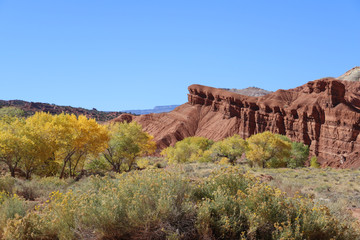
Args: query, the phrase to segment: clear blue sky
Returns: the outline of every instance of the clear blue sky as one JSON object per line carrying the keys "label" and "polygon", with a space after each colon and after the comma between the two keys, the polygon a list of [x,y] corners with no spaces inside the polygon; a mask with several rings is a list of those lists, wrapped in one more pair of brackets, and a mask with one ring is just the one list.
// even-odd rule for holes
{"label": "clear blue sky", "polygon": [[307,0],[259,1],[224,0],[169,0],[165,1],[149,0],[0,0],[0,98],[5,100],[16,99],[44,102],[103,110],[143,109],[159,105],[181,104],[187,101],[187,86],[194,83],[217,87],[240,88],[255,86],[270,90],[293,88],[312,80],[328,76],[339,76],[349,69],[360,64],[360,0],[322,1]]}

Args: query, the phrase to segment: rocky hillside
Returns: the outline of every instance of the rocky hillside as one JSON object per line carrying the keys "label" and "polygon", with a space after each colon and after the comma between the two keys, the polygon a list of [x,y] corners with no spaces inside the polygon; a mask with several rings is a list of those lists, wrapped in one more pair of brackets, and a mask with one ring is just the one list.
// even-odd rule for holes
{"label": "rocky hillside", "polygon": [[94,118],[98,121],[108,121],[112,119],[117,117],[123,113],[121,112],[109,112],[99,111],[95,109],[90,110],[82,108],[78,108],[67,106],[60,106],[52,104],[35,102],[30,102],[19,100],[10,100],[8,101],[0,100],[0,107],[11,106],[19,108],[25,111],[26,115],[31,115],[39,111],[48,112],[52,114],[68,113],[78,115],[85,115],[89,118]]}
{"label": "rocky hillside", "polygon": [[231,88],[233,89],[222,88],[222,89],[239,94],[249,96],[257,97],[264,96],[273,92],[269,91],[260,88],[254,87],[249,87],[247,88],[243,89],[239,89]]}
{"label": "rocky hillside", "polygon": [[122,115],[117,120],[136,121],[142,124],[144,129],[154,136],[160,148],[164,148],[186,137],[193,136],[203,136],[215,140],[219,140],[237,133],[244,138],[260,132],[269,131],[286,135],[293,140],[304,142],[310,146],[311,154],[317,155],[323,166],[342,167],[360,167],[360,136],[360,82],[343,81],[333,78],[325,78],[309,82],[302,86],[288,90],[279,90],[261,97],[250,97],[215,88],[198,85],[189,86],[188,102],[168,113],[142,115],[140,116]]}
{"label": "rocky hillside", "polygon": [[337,78],[340,80],[353,81],[360,81],[360,67],[358,66],[356,67],[355,67],[348,71],[344,74]]}

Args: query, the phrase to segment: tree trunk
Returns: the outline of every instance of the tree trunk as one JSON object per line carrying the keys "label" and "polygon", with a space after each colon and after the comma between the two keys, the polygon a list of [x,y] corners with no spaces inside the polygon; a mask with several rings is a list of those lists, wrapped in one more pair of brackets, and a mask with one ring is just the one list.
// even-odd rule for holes
{"label": "tree trunk", "polygon": [[69,160],[70,162],[72,155],[76,152],[74,151],[70,153],[64,158],[62,170],[61,171],[59,179],[60,178],[61,180],[64,176],[66,166],[68,162]]}
{"label": "tree trunk", "polygon": [[12,175],[10,176],[15,178],[15,167],[13,167],[10,165],[9,164],[9,169],[11,174]]}
{"label": "tree trunk", "polygon": [[120,164],[116,163],[113,165],[113,167],[115,172],[120,173]]}
{"label": "tree trunk", "polygon": [[71,159],[68,161],[69,165],[69,177],[72,177],[72,170],[71,163]]}
{"label": "tree trunk", "polygon": [[75,177],[76,168],[77,168],[79,161],[80,163],[80,158],[86,153],[81,153],[78,158],[74,166],[73,171],[72,170],[73,176],[71,177]]}
{"label": "tree trunk", "polygon": [[28,181],[31,177],[31,171],[30,170],[26,170],[26,178]]}
{"label": "tree trunk", "polygon": [[64,175],[65,169],[67,162],[64,161],[63,165],[59,178],[62,179]]}

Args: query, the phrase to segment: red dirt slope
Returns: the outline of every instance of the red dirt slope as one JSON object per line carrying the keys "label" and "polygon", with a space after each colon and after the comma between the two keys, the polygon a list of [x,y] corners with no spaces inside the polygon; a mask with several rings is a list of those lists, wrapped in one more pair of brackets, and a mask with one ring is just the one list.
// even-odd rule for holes
{"label": "red dirt slope", "polygon": [[360,167],[359,153],[360,149],[360,82],[353,82],[343,81],[332,78],[326,78],[310,82],[294,89],[277,91],[261,97],[252,97],[241,95],[224,90],[198,85],[189,86],[188,102],[168,113],[152,114],[137,116],[122,116],[128,121],[134,120],[142,124],[144,129],[154,136],[160,148],[164,148],[188,136],[203,136],[215,140],[219,140],[237,133],[244,138],[266,130],[286,135],[293,140],[304,142],[310,146],[311,153],[317,155],[322,166],[341,167]]}

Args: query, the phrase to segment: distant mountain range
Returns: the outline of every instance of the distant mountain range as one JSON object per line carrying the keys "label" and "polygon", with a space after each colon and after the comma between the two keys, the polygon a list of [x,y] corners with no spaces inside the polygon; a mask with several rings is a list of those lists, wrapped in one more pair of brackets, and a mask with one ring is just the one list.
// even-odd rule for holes
{"label": "distant mountain range", "polygon": [[123,112],[130,113],[137,115],[140,115],[154,113],[158,113],[169,112],[173,110],[180,105],[166,105],[162,106],[156,106],[152,109],[133,110],[123,110]]}

